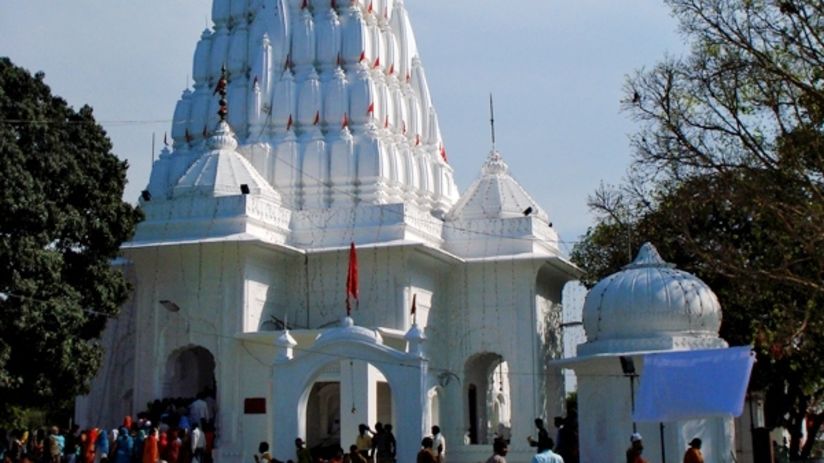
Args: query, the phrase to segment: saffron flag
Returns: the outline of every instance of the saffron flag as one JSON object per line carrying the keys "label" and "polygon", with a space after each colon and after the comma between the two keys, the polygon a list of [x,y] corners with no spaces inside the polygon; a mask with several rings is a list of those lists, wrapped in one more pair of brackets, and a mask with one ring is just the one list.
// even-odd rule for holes
{"label": "saffron flag", "polygon": [[416,314],[416,294],[413,294],[413,296],[411,308],[411,315],[415,316]]}
{"label": "saffron flag", "polygon": [[349,259],[346,287],[346,304],[347,316],[351,315],[351,313],[353,302],[356,308],[357,307],[359,295],[358,288],[358,271],[357,256],[354,242],[352,242],[350,246]]}
{"label": "saffron flag", "polygon": [[639,422],[669,422],[712,417],[736,417],[741,415],[752,368],[755,360],[749,346],[729,348],[672,352],[645,355],[633,419]]}

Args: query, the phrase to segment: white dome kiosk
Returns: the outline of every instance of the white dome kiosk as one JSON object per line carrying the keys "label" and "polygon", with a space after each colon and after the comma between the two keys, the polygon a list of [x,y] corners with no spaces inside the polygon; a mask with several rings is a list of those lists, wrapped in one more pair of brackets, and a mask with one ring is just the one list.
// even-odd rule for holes
{"label": "white dome kiosk", "polygon": [[666,352],[725,348],[728,344],[718,336],[721,320],[721,308],[713,291],[700,279],[665,262],[651,243],[645,243],[635,260],[620,271],[603,279],[590,290],[584,304],[583,321],[588,341],[578,346],[576,358],[555,363],[574,369],[578,381],[579,435],[582,462],[616,461],[622,459],[630,443],[629,436],[636,428],[644,437],[644,455],[652,461],[661,460],[661,445],[663,440],[668,462],[680,461],[688,442],[696,436],[704,441],[703,451],[708,461],[732,461],[734,431],[732,418],[710,418],[668,422],[662,430],[658,423],[633,423],[633,411],[640,383],[644,383],[644,360],[647,355]]}

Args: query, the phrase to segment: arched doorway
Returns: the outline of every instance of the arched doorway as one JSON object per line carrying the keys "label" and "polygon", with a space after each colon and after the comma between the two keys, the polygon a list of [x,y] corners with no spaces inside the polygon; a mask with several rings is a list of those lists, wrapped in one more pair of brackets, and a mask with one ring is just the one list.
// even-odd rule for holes
{"label": "arched doorway", "polygon": [[[272,402],[272,426],[275,431],[272,454],[276,459],[285,460],[294,455],[294,439],[307,434],[307,406],[315,383],[319,381],[338,381],[340,389],[342,442],[345,446],[354,442],[359,422],[374,425],[379,417],[391,417],[390,421],[394,426],[399,463],[414,461],[428,417],[426,381],[427,373],[427,361],[416,344],[404,351],[385,346],[378,332],[353,325],[350,318],[339,327],[326,330],[295,357],[291,348],[296,342],[280,344],[273,367],[271,396],[279,399]],[[326,374],[332,368],[339,368],[340,373],[332,379]],[[421,341],[412,337],[409,345]],[[392,404],[387,411],[381,404]],[[375,419],[367,419],[373,412]]]}
{"label": "arched doorway", "polygon": [[185,398],[194,398],[198,393],[206,392],[216,398],[215,361],[214,357],[210,351],[200,346],[187,346],[173,352],[167,359],[163,388],[163,397],[174,398],[178,397]]}
{"label": "arched doorway", "polygon": [[465,415],[470,444],[490,444],[497,436],[508,440],[511,427],[511,397],[509,379],[509,367],[501,355],[494,353],[483,353],[472,356],[466,363],[465,368],[466,390],[466,411]]}
{"label": "arched doorway", "polygon": [[313,384],[307,404],[306,417],[306,438],[307,447],[311,449],[320,449],[326,459],[326,448],[336,450],[341,444],[340,416],[341,417],[340,383],[336,381],[318,381]]}
{"label": "arched doorway", "polygon": [[391,388],[386,378],[379,368],[367,361],[347,360],[329,362],[309,388],[305,411],[305,441],[314,459],[331,459],[338,448],[344,448],[347,452],[349,446],[355,443],[359,424],[366,424],[374,431],[376,423],[394,425],[393,400]]}

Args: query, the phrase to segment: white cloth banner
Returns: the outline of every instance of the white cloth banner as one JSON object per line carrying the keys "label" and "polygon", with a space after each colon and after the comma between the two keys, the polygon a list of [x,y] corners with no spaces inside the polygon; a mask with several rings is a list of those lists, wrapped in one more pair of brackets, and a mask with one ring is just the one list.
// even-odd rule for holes
{"label": "white cloth banner", "polygon": [[646,355],[633,417],[636,422],[669,422],[710,417],[727,416],[737,417],[741,415],[752,368],[755,361],[750,346],[731,348],[672,352]]}

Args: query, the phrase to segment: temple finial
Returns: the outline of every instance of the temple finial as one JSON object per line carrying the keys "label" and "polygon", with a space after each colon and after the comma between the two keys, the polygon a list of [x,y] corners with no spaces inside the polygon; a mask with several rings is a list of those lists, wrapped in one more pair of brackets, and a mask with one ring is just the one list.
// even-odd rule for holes
{"label": "temple finial", "polygon": [[227,71],[225,63],[224,63],[221,69],[221,75],[215,89],[214,93],[220,95],[218,115],[220,119],[220,122],[225,122],[228,111],[228,103],[226,98],[228,81],[227,76]]}
{"label": "temple finial", "polygon": [[496,140],[495,127],[494,114],[494,110],[493,97],[491,92],[489,99],[490,107],[490,118],[491,132],[492,150],[495,151]]}

